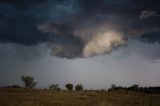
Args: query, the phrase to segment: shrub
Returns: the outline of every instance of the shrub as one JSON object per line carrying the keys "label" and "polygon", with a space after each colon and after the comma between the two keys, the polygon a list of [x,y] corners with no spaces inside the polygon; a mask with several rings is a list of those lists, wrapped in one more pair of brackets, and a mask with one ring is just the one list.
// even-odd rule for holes
{"label": "shrub", "polygon": [[59,85],[57,84],[53,84],[49,86],[49,89],[52,90],[60,90]]}
{"label": "shrub", "polygon": [[73,84],[69,84],[69,83],[64,86],[69,90],[73,90]]}
{"label": "shrub", "polygon": [[79,91],[83,90],[83,85],[82,84],[78,84],[75,86],[75,90]]}

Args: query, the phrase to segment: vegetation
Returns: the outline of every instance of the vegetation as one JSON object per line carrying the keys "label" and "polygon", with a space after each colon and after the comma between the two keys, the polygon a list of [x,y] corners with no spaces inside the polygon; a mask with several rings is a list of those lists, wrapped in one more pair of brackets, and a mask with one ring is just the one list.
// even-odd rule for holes
{"label": "vegetation", "polygon": [[139,92],[144,93],[152,93],[150,94],[156,93],[160,94],[160,87],[156,86],[158,87],[139,87],[139,85],[135,84],[129,87],[115,86],[113,87],[111,84],[111,88],[108,89],[109,93],[111,91],[117,91],[121,90],[130,91],[138,92],[141,93]]}
{"label": "vegetation", "polygon": [[134,91],[128,91],[128,92],[120,90],[110,92],[104,91],[96,91],[92,90],[82,91],[75,91],[71,92],[63,90],[61,90],[59,94],[57,91],[44,89],[33,89],[13,88],[0,88],[0,106],[160,106],[160,94],[159,94],[139,93]]}
{"label": "vegetation", "polygon": [[78,84],[75,86],[75,90],[79,91],[83,90],[83,85],[82,84]]}
{"label": "vegetation", "polygon": [[38,83],[36,82],[35,82],[33,77],[31,76],[22,76],[21,79],[25,84],[25,88],[31,88],[36,87],[34,86]]}
{"label": "vegetation", "polygon": [[52,90],[60,90],[59,85],[57,84],[53,84],[49,86],[49,89]]}
{"label": "vegetation", "polygon": [[112,84],[111,87],[112,90],[115,90],[116,89],[116,85],[114,84]]}
{"label": "vegetation", "polygon": [[137,91],[139,87],[139,85],[135,84],[133,85],[129,87],[128,86],[128,90],[132,90]]}
{"label": "vegetation", "polygon": [[[115,84],[112,84],[108,91],[106,89],[98,90],[82,90],[84,89],[82,84],[77,84],[75,87],[75,91],[71,92],[64,90],[60,90],[59,85],[57,84],[53,84],[49,86],[50,90],[46,89],[24,89],[24,88],[19,86],[20,85],[15,85],[0,87],[0,106],[160,106],[160,87],[139,87],[139,85],[135,84],[129,87],[116,86]],[[35,82],[33,77],[29,76],[22,76],[21,78],[22,80],[25,84],[25,88],[33,88],[35,86],[36,82]],[[64,86],[69,90],[73,90],[73,84],[67,84]]]}
{"label": "vegetation", "polygon": [[73,84],[71,84],[69,83],[64,86],[69,90],[73,90]]}

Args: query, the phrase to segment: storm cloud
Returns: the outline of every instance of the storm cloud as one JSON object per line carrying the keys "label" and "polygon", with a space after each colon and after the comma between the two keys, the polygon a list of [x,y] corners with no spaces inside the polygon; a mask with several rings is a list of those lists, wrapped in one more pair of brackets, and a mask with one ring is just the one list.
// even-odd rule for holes
{"label": "storm cloud", "polygon": [[51,55],[59,57],[68,58],[75,58],[88,57],[110,53],[115,49],[127,44],[127,39],[136,39],[148,43],[160,43],[160,18],[159,16],[160,12],[159,1],[155,0],[142,0],[138,1],[134,0],[95,0],[35,0],[14,0],[0,0],[0,43],[15,43],[19,45],[32,46],[44,43],[48,45],[47,46],[51,51]]}

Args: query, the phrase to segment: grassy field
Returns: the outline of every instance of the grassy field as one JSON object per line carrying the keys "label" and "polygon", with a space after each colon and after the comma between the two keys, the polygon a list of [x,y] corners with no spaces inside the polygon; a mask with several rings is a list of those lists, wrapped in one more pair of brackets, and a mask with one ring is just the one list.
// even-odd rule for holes
{"label": "grassy field", "polygon": [[160,106],[160,94],[145,94],[133,92],[122,91],[106,92],[84,91],[59,91],[61,92],[50,90],[35,89],[31,89],[13,88],[0,88],[0,106]]}

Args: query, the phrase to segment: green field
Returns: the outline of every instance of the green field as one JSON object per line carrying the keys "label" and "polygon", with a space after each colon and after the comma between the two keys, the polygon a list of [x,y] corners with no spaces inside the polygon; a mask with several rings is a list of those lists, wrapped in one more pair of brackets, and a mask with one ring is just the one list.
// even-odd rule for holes
{"label": "green field", "polygon": [[52,90],[36,89],[32,89],[14,88],[0,88],[0,106],[160,106],[160,94],[146,94],[134,92],[124,91],[105,92],[103,91],[65,91],[63,90],[59,92],[57,91]]}

